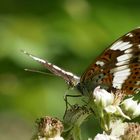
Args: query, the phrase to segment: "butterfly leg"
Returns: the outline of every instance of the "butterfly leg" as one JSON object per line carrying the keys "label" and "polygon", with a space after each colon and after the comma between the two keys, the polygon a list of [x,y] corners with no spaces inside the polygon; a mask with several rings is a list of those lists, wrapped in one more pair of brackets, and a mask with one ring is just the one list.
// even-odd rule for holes
{"label": "butterfly leg", "polygon": [[66,94],[64,95],[64,99],[66,106],[66,107],[63,118],[64,119],[68,109],[68,104],[71,108],[72,106],[68,101],[68,97],[81,97],[82,95],[81,94],[77,95],[70,95]]}

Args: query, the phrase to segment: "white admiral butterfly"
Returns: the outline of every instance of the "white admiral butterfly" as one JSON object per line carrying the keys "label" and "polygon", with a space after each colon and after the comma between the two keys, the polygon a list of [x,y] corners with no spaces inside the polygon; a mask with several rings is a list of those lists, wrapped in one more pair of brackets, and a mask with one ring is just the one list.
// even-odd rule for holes
{"label": "white admiral butterfly", "polygon": [[99,56],[89,67],[84,73],[81,77],[79,77],[58,67],[58,66],[54,65],[49,62],[34,56],[24,51],[25,55],[26,54],[36,61],[40,63],[51,72],[56,75],[61,77],[67,82],[70,87],[75,87],[83,94],[81,95],[86,95],[92,93],[95,87],[99,86],[99,85],[103,88],[108,90],[109,91],[113,91],[120,90],[124,92],[126,94],[132,94],[136,93],[140,91],[140,28],[138,28],[131,31],[120,38],[116,41]]}

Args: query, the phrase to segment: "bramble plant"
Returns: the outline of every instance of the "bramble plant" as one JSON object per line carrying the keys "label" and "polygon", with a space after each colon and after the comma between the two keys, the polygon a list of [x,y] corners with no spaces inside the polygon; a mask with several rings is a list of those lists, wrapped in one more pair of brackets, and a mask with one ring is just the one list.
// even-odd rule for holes
{"label": "bramble plant", "polygon": [[[124,94],[119,91],[118,90],[116,94],[110,93],[105,90],[100,88],[101,87],[96,87],[93,93],[92,98],[88,102],[81,106],[76,104],[77,105],[71,105],[69,109],[67,110],[63,120],[61,122],[59,119],[53,118],[47,116],[42,118],[37,121],[37,131],[33,139],[40,140],[82,140],[81,131],[80,127],[83,122],[91,115],[94,115],[98,120],[103,132],[102,134],[98,134],[93,138],[91,139],[98,140],[140,140],[140,124],[137,122],[133,122],[133,118],[140,117],[140,103],[137,102],[139,101],[134,101],[132,97],[126,98],[127,96],[124,97]],[[131,123],[126,121],[130,121],[131,119]]]}

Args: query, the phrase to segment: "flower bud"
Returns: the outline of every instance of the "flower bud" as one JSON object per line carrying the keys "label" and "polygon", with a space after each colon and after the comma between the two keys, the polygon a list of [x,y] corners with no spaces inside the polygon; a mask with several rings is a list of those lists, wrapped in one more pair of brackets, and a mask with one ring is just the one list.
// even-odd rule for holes
{"label": "flower bud", "polygon": [[137,101],[135,101],[131,98],[127,99],[125,99],[122,103],[122,108],[125,113],[132,118],[134,118],[140,116],[140,102],[138,105]]}
{"label": "flower bud", "polygon": [[35,137],[34,135],[34,139],[41,140],[64,140],[61,136],[61,134],[63,130],[63,125],[61,121],[56,118],[53,118],[49,116],[44,116],[46,117],[43,117],[39,119],[36,121],[37,125],[37,131]]}
{"label": "flower bud", "polygon": [[105,134],[97,134],[94,139],[95,140],[118,140],[118,138],[114,136],[112,136]]}
{"label": "flower bud", "polygon": [[105,108],[107,106],[112,104],[114,100],[114,95],[110,93],[105,90],[100,88],[100,86],[96,87],[93,93],[93,97],[96,99],[94,101],[96,105],[98,105],[103,108]]}

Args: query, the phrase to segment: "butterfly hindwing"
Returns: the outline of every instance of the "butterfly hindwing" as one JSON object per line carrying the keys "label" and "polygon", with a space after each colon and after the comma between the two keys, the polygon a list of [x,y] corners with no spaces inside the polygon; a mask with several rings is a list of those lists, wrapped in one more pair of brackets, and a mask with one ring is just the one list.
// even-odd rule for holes
{"label": "butterfly hindwing", "polygon": [[123,90],[126,94],[132,94],[135,92],[140,90],[140,28],[138,28],[126,34],[120,38],[116,41],[98,57],[95,62],[90,65],[89,67],[81,77],[80,81],[81,89],[83,85],[84,87],[82,88],[88,88],[87,90],[89,93],[91,89],[93,91],[93,87],[100,85],[104,87],[107,87],[108,90],[119,89]]}

